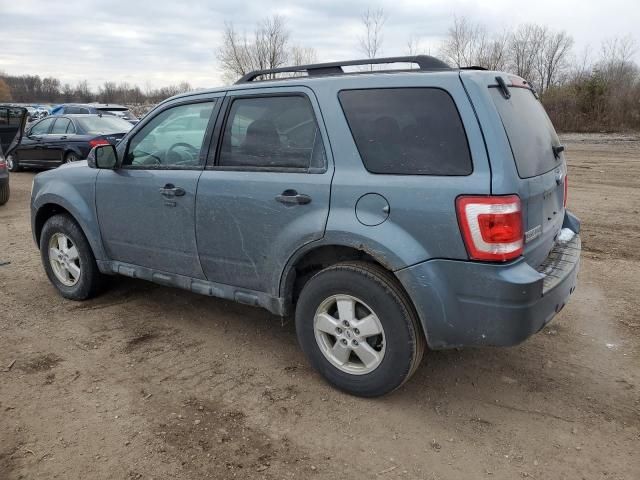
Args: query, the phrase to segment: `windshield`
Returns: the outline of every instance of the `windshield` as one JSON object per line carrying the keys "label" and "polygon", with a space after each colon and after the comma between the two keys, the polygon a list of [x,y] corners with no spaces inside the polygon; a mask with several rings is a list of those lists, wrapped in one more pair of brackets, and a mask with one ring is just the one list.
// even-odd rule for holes
{"label": "windshield", "polygon": [[117,117],[107,116],[99,117],[98,115],[94,117],[77,117],[76,121],[85,132],[89,134],[104,135],[102,134],[125,133],[127,132],[134,126],[130,123]]}
{"label": "windshield", "polygon": [[554,155],[553,146],[559,146],[559,140],[554,128],[542,105],[529,88],[509,88],[510,98],[506,99],[498,88],[490,88],[491,94],[500,116],[509,140],[520,178],[527,178],[541,175],[551,170],[557,166],[558,162]]}

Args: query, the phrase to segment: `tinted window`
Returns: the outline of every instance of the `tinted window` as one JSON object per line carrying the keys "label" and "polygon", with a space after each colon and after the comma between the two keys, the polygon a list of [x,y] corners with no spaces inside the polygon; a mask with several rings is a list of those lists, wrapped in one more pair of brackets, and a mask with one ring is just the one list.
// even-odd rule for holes
{"label": "tinted window", "polygon": [[64,118],[59,118],[55,120],[55,122],[51,131],[52,134],[63,134],[68,133],[71,123],[68,119]]}
{"label": "tinted window", "polygon": [[[123,164],[140,167],[191,167],[200,165],[200,154],[208,124],[214,107],[214,101],[204,103],[181,105],[165,110],[153,118],[134,136],[129,145],[127,156]],[[101,119],[110,119],[128,123],[115,117],[105,117]]]}
{"label": "tinted window", "polygon": [[34,125],[30,131],[30,135],[39,135],[46,134],[54,120],[55,119],[46,119]]}
{"label": "tinted window", "polygon": [[64,113],[67,114],[84,114],[88,113],[88,109],[72,106],[66,106],[68,107],[64,107]]}
{"label": "tinted window", "polygon": [[219,160],[219,165],[258,168],[284,168],[307,169],[311,167],[323,167],[325,162],[325,153],[320,133],[312,107],[307,97],[299,96],[279,96],[256,98],[242,98],[233,100],[225,125]]}
{"label": "tinted window", "polygon": [[392,174],[454,175],[469,175],[473,170],[465,131],[453,100],[445,91],[433,88],[400,88],[396,89],[375,89],[342,91],[338,96],[361,157],[367,170],[373,173]]}
{"label": "tinted window", "polygon": [[129,122],[113,117],[102,117],[95,115],[97,116],[78,117],[74,117],[77,123],[85,133],[90,134],[100,135],[118,133],[126,133],[133,127]]}
{"label": "tinted window", "polygon": [[560,144],[556,132],[542,105],[529,88],[510,88],[511,97],[506,100],[498,88],[490,88],[491,94],[500,115],[512,149],[518,172],[520,177],[525,178],[541,175],[553,169],[558,165],[552,147]]}

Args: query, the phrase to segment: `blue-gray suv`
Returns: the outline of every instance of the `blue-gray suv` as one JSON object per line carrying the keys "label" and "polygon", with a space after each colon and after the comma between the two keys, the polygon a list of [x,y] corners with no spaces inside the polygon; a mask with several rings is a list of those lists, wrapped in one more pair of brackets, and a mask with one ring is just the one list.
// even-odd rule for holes
{"label": "blue-gray suv", "polygon": [[[294,314],[299,341],[311,364],[332,384],[355,395],[376,396],[392,391],[408,380],[420,363],[424,350],[469,346],[514,346],[542,328],[560,311],[575,288],[580,256],[579,221],[566,210],[567,172],[562,145],[534,90],[525,80],[507,73],[470,69],[452,69],[434,57],[420,56],[311,65],[252,72],[230,87],[184,94],[162,102],[117,144],[94,147],[86,162],[78,162],[35,177],[31,201],[33,234],[49,279],[66,299],[83,300],[97,294],[105,275],[119,274],[265,308],[279,316]],[[362,64],[401,64],[396,70],[362,70]]]}

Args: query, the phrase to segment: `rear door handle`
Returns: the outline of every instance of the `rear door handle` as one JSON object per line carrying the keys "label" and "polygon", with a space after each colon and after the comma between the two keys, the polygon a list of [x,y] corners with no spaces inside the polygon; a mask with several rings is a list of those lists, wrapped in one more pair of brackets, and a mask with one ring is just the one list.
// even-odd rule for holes
{"label": "rear door handle", "polygon": [[287,189],[280,194],[275,197],[276,201],[288,205],[298,205],[307,204],[311,202],[311,197],[307,195],[303,194],[299,194],[296,190],[291,189]]}
{"label": "rear door handle", "polygon": [[168,198],[183,196],[187,193],[182,187],[177,187],[170,183],[159,189],[160,194]]}

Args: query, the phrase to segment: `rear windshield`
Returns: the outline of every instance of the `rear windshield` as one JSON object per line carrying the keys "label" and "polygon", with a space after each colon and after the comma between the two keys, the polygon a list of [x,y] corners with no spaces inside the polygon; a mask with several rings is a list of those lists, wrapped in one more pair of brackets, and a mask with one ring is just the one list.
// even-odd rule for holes
{"label": "rear windshield", "polygon": [[110,109],[102,108],[97,108],[98,111],[104,114],[116,116],[122,118],[129,120],[133,120],[137,119],[129,110],[122,108],[108,108]]}
{"label": "rear windshield", "polygon": [[541,175],[555,168],[559,163],[553,152],[553,146],[559,145],[559,140],[554,128],[542,105],[529,88],[509,88],[510,98],[506,99],[498,88],[490,88],[491,95],[500,115],[508,137],[519,175],[522,179]]}
{"label": "rear windshield", "polygon": [[131,123],[113,116],[92,116],[90,117],[80,117],[76,118],[77,122],[86,133],[99,135],[119,133],[127,133],[133,126]]}
{"label": "rear windshield", "polygon": [[452,98],[443,90],[435,88],[391,88],[384,89],[348,90],[340,92],[339,98],[358,150],[367,170],[373,173],[388,174],[453,176],[458,175],[469,175],[472,171],[472,164],[464,127]]}

